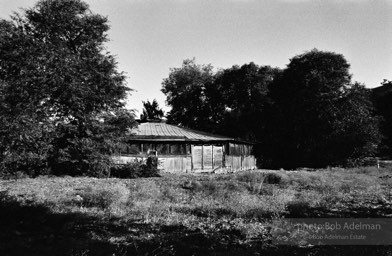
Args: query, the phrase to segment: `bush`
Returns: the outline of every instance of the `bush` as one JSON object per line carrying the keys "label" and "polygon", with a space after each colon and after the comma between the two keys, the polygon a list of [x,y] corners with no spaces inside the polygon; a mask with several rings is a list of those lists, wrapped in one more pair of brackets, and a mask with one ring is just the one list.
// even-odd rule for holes
{"label": "bush", "polygon": [[159,177],[158,162],[158,158],[153,156],[149,156],[146,161],[146,163],[142,168],[143,170],[141,178],[142,177]]}
{"label": "bush", "polygon": [[127,164],[116,165],[111,168],[110,173],[111,177],[124,178],[129,178],[152,177],[159,177],[159,171],[157,167],[157,158],[155,157],[151,157],[151,156],[147,158],[146,163],[145,163],[141,160],[136,159],[132,162],[126,163]]}
{"label": "bush", "polygon": [[281,184],[283,182],[283,178],[282,175],[281,175],[277,173],[267,173],[263,181],[263,183],[270,184]]}
{"label": "bush", "polygon": [[44,156],[37,154],[29,152],[24,152],[20,153],[14,153],[8,154],[4,157],[0,163],[0,178],[7,179],[26,177],[35,177],[39,175],[47,175],[49,172],[46,161]]}
{"label": "bush", "polygon": [[110,175],[110,168],[112,165],[112,161],[110,157],[106,155],[95,153],[89,158],[89,167],[87,172],[86,173],[87,176],[100,178],[109,177]]}
{"label": "bush", "polygon": [[136,159],[132,162],[129,162],[125,164],[121,164],[111,167],[110,174],[111,177],[122,178],[136,178],[141,176],[142,170],[142,165],[143,165],[142,161]]}

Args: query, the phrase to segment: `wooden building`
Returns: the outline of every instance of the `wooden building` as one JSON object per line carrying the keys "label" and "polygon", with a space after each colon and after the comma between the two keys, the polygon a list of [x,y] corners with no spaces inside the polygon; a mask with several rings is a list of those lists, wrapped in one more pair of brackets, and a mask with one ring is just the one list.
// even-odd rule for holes
{"label": "wooden building", "polygon": [[121,150],[120,154],[114,157],[118,163],[125,163],[133,160],[136,158],[145,158],[149,155],[155,155],[158,157],[159,167],[162,171],[171,172],[233,172],[243,170],[256,169],[256,160],[252,153],[254,144],[229,137],[215,135],[167,124],[163,122],[152,122],[140,123],[138,127],[132,131],[132,135],[129,138],[127,146]]}

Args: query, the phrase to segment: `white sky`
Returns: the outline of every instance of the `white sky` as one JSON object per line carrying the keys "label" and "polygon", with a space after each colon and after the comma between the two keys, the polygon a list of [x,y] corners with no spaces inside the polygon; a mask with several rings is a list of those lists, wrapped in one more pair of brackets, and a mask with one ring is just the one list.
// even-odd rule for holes
{"label": "white sky", "polygon": [[[198,64],[211,64],[217,68],[227,68],[236,64],[241,65],[252,61],[260,65],[269,65],[284,68],[292,57],[314,48],[343,54],[351,65],[352,80],[365,83],[367,87],[376,87],[385,79],[392,80],[392,0],[175,0],[85,0],[93,12],[108,16],[110,23],[108,50],[117,57],[120,70],[128,74],[128,87],[136,89],[128,99],[128,108],[142,110],[142,101],[156,98],[161,107],[168,110],[165,106],[165,96],[160,92],[162,79],[168,76],[170,67],[180,67],[183,59],[195,57]],[[9,15],[20,7],[32,7],[36,1],[28,0],[0,0],[0,18],[9,19]]]}

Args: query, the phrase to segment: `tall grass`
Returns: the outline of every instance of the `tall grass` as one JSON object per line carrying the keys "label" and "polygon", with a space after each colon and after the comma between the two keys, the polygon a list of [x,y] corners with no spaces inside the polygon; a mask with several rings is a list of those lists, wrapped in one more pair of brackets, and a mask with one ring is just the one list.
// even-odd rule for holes
{"label": "tall grass", "polygon": [[53,212],[78,212],[109,219],[113,217],[119,218],[124,221],[133,221],[163,225],[182,225],[192,229],[198,228],[206,230],[222,225],[229,229],[237,229],[247,236],[257,236],[256,230],[262,232],[262,228],[251,228],[252,225],[258,225],[268,220],[277,219],[287,216],[295,216],[299,217],[314,216],[315,211],[326,211],[341,207],[346,207],[345,202],[357,201],[364,202],[386,198],[388,194],[385,186],[391,178],[379,178],[390,173],[389,169],[359,168],[346,170],[325,169],[311,172],[303,171],[288,172],[280,171],[261,171],[245,172],[228,175],[206,176],[182,175],[168,175],[158,178],[134,179],[114,179],[41,177],[34,179],[24,179],[12,181],[0,181],[0,188],[24,204],[39,204],[48,206]]}

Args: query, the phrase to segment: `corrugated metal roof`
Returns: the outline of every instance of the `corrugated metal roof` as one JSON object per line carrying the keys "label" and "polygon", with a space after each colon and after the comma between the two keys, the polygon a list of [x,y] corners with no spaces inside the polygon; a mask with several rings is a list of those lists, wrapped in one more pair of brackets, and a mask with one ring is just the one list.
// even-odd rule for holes
{"label": "corrugated metal roof", "polygon": [[132,130],[132,139],[140,140],[144,139],[148,139],[167,140],[172,140],[195,141],[237,141],[236,139],[228,137],[216,135],[184,128],[177,126],[168,124],[161,122],[147,122],[145,123],[140,123],[138,127]]}

